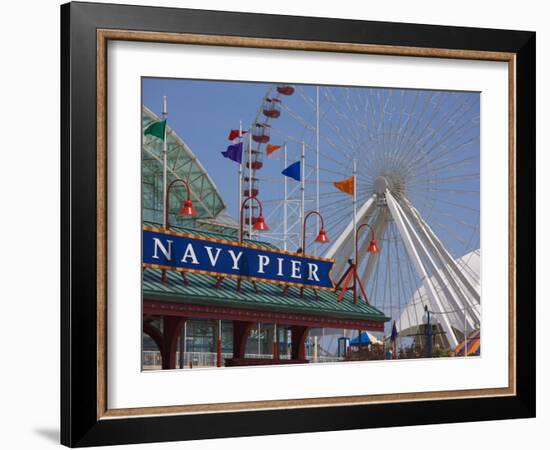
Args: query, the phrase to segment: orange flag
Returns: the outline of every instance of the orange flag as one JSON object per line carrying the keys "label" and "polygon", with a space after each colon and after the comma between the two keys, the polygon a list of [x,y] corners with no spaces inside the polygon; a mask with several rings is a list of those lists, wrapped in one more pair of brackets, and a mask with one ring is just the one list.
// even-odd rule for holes
{"label": "orange flag", "polygon": [[354,176],[351,177],[342,181],[336,182],[333,183],[335,187],[345,193],[352,195],[354,194]]}
{"label": "orange flag", "polygon": [[275,151],[280,149],[283,146],[277,145],[267,144],[266,147],[266,152],[268,156]]}

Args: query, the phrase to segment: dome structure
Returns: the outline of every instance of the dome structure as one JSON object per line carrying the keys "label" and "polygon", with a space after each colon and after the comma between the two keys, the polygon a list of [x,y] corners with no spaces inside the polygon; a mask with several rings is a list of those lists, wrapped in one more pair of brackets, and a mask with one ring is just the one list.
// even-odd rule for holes
{"label": "dome structure", "polygon": [[[191,198],[196,208],[196,218],[183,217],[177,213],[186,197],[186,192],[182,189],[173,189],[170,193],[170,223],[174,225],[194,226],[200,224],[210,222],[211,228],[216,228],[214,224],[223,223],[222,229],[228,226],[236,227],[235,221],[230,221],[226,213],[226,205],[215,183],[190,147],[168,125],[167,130],[167,153],[168,181],[179,179],[187,181],[191,188]],[[162,223],[163,205],[163,149],[162,140],[154,136],[149,136],[144,134],[142,144],[142,202],[143,221]],[[143,105],[142,112],[142,129],[144,130],[153,123],[162,119]]]}
{"label": "dome structure", "polygon": [[[409,302],[401,313],[397,323],[397,327],[400,337],[413,337],[425,334],[424,328],[427,319],[425,309],[426,305],[431,313],[430,319],[431,325],[438,325],[440,316],[444,314],[447,316],[455,333],[462,336],[469,334],[474,330],[480,327],[480,323],[475,323],[473,328],[471,324],[465,323],[463,309],[462,311],[452,307],[448,297],[448,283],[444,286],[439,285],[435,276],[430,278],[438,292],[438,297],[441,302],[442,310],[436,305],[432,304],[429,297],[426,293],[424,286],[419,287],[415,292]],[[480,287],[480,252],[478,248],[456,260],[457,265],[461,268],[462,272],[468,279],[472,285]],[[476,306],[479,310],[480,304],[476,302]]]}

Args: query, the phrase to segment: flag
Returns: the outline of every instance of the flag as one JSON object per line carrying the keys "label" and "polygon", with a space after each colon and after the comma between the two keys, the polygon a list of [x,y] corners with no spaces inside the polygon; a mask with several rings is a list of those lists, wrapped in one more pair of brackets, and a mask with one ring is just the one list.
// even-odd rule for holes
{"label": "flag", "polygon": [[277,145],[267,144],[266,147],[266,153],[268,156],[272,153],[278,150],[283,147],[281,145]]}
{"label": "flag", "polygon": [[158,121],[154,122],[147,126],[144,131],[144,135],[149,135],[154,136],[162,140],[164,140],[165,134],[166,120],[161,120],[163,121]]}
{"label": "flag", "polygon": [[224,157],[234,161],[240,164],[242,161],[243,145],[242,141],[238,143],[233,145],[228,146],[226,151],[222,152],[221,152]]}
{"label": "flag", "polygon": [[333,183],[336,188],[345,193],[352,195],[354,194],[354,176],[353,176],[349,178],[348,179]]}
{"label": "flag", "polygon": [[281,172],[284,175],[288,177],[292,178],[297,181],[301,181],[301,166],[300,161],[297,161],[289,166]]}
{"label": "flag", "polygon": [[398,356],[397,351],[397,332],[395,320],[394,319],[393,326],[391,336],[390,338],[393,343],[393,359],[397,359]]}
{"label": "flag", "polygon": [[[240,133],[238,129],[232,129],[229,134],[228,136],[228,140],[233,140],[239,137],[240,137]],[[247,132],[243,130],[241,136],[245,134]]]}
{"label": "flag", "polygon": [[395,320],[394,319],[392,331],[390,339],[395,342],[395,341],[397,338],[397,332]]}

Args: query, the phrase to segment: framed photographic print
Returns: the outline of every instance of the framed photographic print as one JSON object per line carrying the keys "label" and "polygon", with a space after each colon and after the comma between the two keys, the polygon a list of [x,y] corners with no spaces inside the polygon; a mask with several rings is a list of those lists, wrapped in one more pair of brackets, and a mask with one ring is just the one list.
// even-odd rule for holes
{"label": "framed photographic print", "polygon": [[62,7],[62,440],[68,447],[529,417],[535,415],[535,233],[535,33],[527,32],[70,2]]}

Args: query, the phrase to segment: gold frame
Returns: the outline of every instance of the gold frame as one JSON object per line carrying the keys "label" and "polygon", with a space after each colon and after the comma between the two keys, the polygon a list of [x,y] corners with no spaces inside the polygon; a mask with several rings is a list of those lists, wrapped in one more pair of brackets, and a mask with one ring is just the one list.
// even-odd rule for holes
{"label": "gold frame", "polygon": [[[239,37],[101,29],[97,29],[97,36],[97,313],[97,419],[104,419],[137,416],[210,413],[315,407],[340,406],[366,404],[505,396],[516,396],[516,299],[514,287],[516,283],[516,143],[516,57],[515,53],[379,45]],[[509,324],[508,387],[499,388],[438,391],[410,393],[350,396],[242,402],[115,409],[107,409],[107,366],[106,362],[107,342],[107,296],[106,289],[107,269],[106,190],[107,152],[107,119],[106,115],[107,75],[107,44],[108,40],[113,40],[241,47],[370,54],[398,56],[483,60],[507,62],[509,77],[509,221],[508,225],[509,255]]]}

